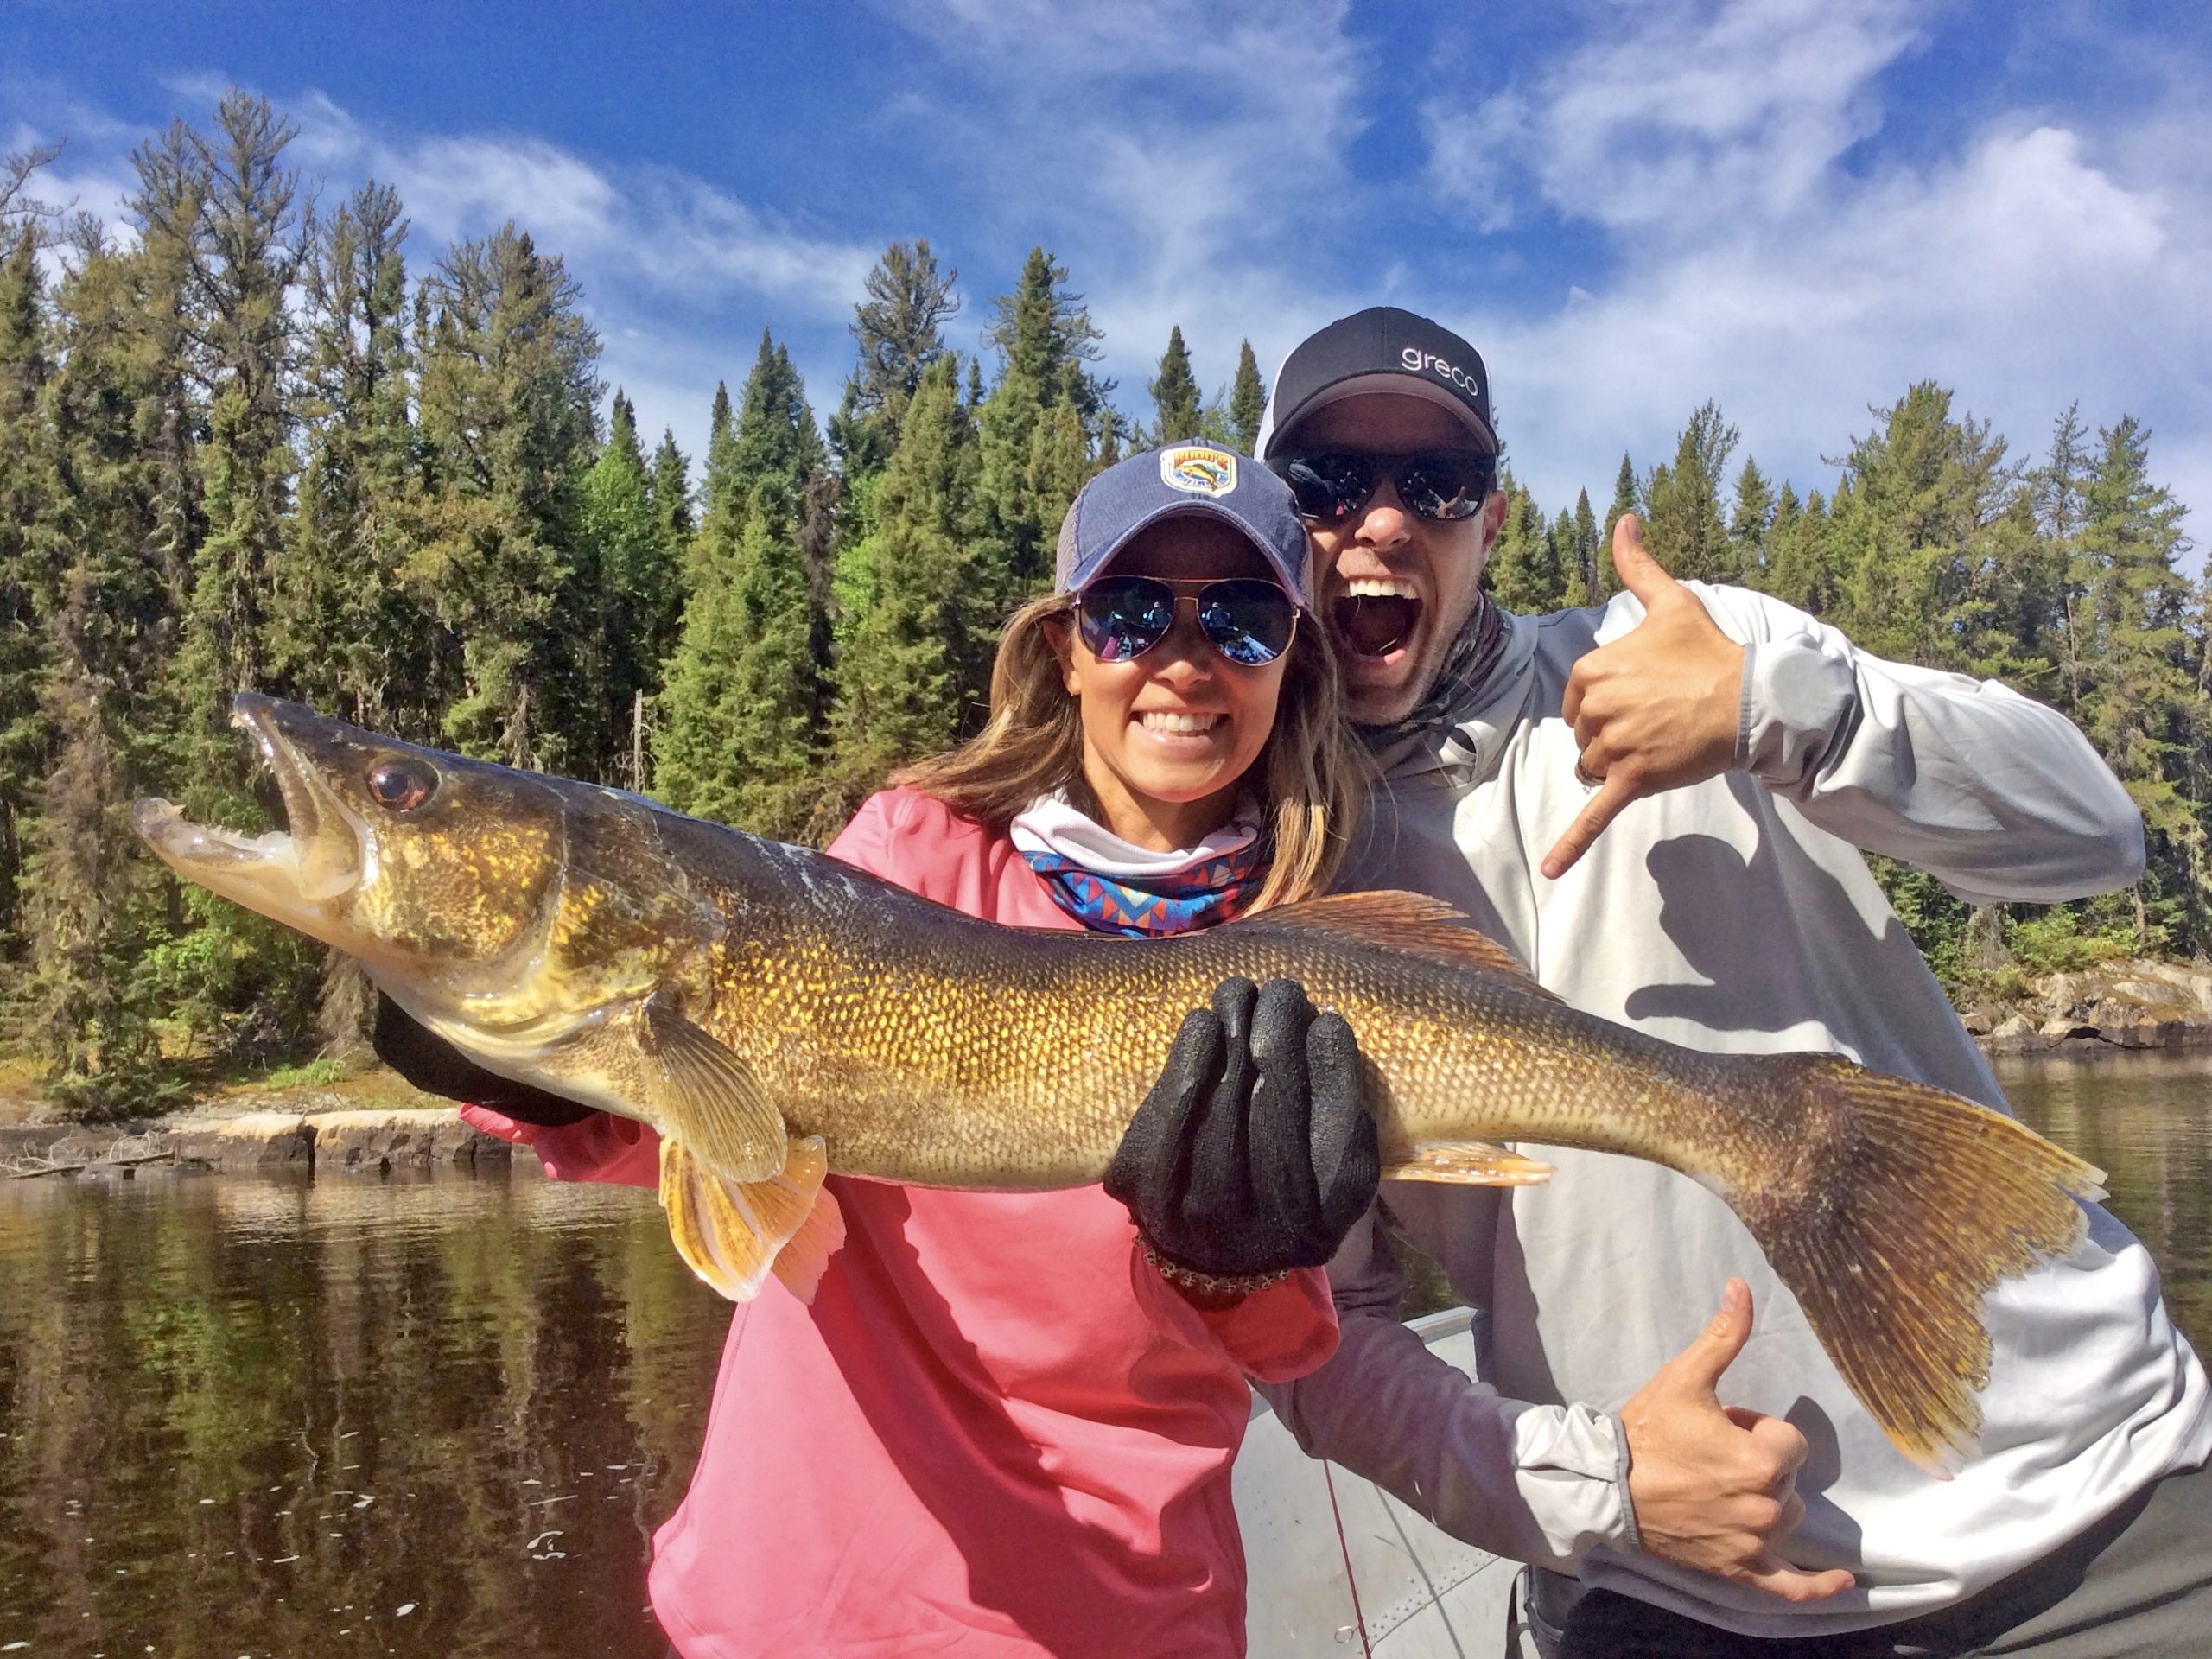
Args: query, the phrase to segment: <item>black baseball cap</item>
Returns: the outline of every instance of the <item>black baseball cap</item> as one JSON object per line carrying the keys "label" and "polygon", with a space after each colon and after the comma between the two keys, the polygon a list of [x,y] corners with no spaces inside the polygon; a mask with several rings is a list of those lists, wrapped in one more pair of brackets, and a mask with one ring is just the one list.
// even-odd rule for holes
{"label": "black baseball cap", "polygon": [[1486,369],[1477,351],[1462,338],[1433,321],[1399,308],[1377,306],[1336,321],[1310,336],[1288,354],[1277,373],[1256,446],[1262,457],[1269,457],[1279,438],[1307,416],[1344,397],[1372,391],[1419,396],[1453,413],[1492,453],[1497,450]]}

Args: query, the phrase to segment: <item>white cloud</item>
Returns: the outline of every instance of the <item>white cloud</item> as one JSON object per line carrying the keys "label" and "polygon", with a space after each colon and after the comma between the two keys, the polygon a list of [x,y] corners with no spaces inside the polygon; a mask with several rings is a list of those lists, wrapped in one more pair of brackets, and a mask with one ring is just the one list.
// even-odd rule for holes
{"label": "white cloud", "polygon": [[[895,13],[983,90],[980,111],[940,102],[931,118],[986,175],[976,181],[1008,220],[1008,240],[1041,240],[1067,262],[1106,335],[1107,368],[1121,378],[1123,407],[1148,414],[1144,390],[1173,325],[1181,324],[1208,390],[1228,381],[1240,338],[1249,335],[1265,356],[1268,338],[1332,315],[1294,248],[1357,196],[1344,153],[1366,124],[1364,64],[1347,33],[1342,0],[1303,0],[1252,16],[1173,0],[1077,9],[1020,0],[900,0]],[[962,321],[980,329],[988,316],[976,304]]]}
{"label": "white cloud", "polygon": [[373,178],[396,186],[415,226],[434,243],[486,232],[511,219],[561,256],[594,292],[620,293],[645,283],[682,293],[689,304],[706,308],[734,292],[770,297],[785,310],[816,315],[842,315],[855,302],[875,251],[779,226],[702,181],[661,166],[605,168],[543,139],[522,135],[390,135],[369,130],[320,92],[308,92],[295,104],[301,131],[295,149],[302,164],[336,180]]}
{"label": "white cloud", "polygon": [[1468,111],[1442,99],[1424,107],[1434,183],[1443,194],[1474,209],[1487,229],[1509,222],[1501,175],[1517,169],[1554,209],[1609,226],[1681,237],[1744,218],[1774,219],[1802,207],[1829,179],[1834,162],[1879,125],[1873,79],[1920,39],[1901,0],[1734,0],[1724,5],[1622,5],[1599,17],[1596,39]]}
{"label": "white cloud", "polygon": [[2212,332],[2212,298],[2194,276],[2211,250],[2201,205],[2123,182],[2092,162],[2078,133],[2045,127],[1986,135],[1960,162],[1923,173],[1897,172],[1869,185],[1832,217],[1777,234],[1714,238],[1633,264],[1621,282],[1589,301],[1534,320],[1494,319],[1487,331],[1505,426],[1520,451],[1522,471],[1551,506],[1580,483],[1604,483],[1624,445],[1645,465],[1666,457],[1689,408],[1710,395],[1745,429],[1746,451],[1804,483],[1827,483],[1820,459],[1867,428],[1866,406],[1891,403],[1913,379],[1936,378],[2030,453],[2041,443],[2053,415],[2077,397],[2093,423],[2143,413],[2186,445],[2207,427],[2200,377],[2174,374],[2176,346],[2200,359]]}
{"label": "white cloud", "polygon": [[[2153,470],[2192,505],[2212,505],[2212,287],[2200,278],[2212,247],[2212,179],[2195,122],[2170,104],[2062,124],[2000,113],[1937,160],[1873,166],[1851,150],[1878,129],[1878,76],[1920,37],[1898,5],[1808,6],[1789,0],[1745,0],[1694,12],[1671,9],[1527,75],[1471,118],[1430,111],[1430,178],[1493,226],[1538,209],[1598,226],[1615,258],[1608,280],[1581,279],[1554,308],[1510,312],[1478,288],[1433,296],[1490,357],[1517,472],[1551,512],[1580,487],[1605,493],[1624,447],[1643,467],[1668,458],[1689,410],[1709,396],[1744,429],[1743,454],[1808,487],[1833,484],[1832,457],[1916,379],[1936,378],[2032,459],[2058,411],[2077,398],[2093,426],[2133,412],[2154,426]],[[1477,127],[1510,108],[1520,122],[1503,143],[1478,149]]]}

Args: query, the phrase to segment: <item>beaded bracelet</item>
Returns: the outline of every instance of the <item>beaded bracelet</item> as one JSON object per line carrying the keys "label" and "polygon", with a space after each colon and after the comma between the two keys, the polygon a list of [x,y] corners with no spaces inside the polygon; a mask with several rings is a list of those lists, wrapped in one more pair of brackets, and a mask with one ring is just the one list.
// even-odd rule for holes
{"label": "beaded bracelet", "polygon": [[1160,1254],[1149,1240],[1140,1235],[1139,1241],[1147,1261],[1172,1285],[1211,1297],[1234,1297],[1248,1295],[1281,1283],[1290,1278],[1290,1269],[1281,1269],[1268,1273],[1242,1275],[1217,1275],[1184,1267]]}

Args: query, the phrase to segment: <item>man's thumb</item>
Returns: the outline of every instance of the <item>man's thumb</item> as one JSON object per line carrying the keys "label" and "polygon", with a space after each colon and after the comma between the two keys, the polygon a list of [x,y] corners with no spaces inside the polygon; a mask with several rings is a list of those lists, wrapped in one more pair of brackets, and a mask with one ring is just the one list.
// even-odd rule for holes
{"label": "man's thumb", "polygon": [[1677,1356],[1675,1363],[1681,1379],[1709,1392],[1714,1389],[1719,1379],[1745,1344],[1752,1326],[1751,1299],[1747,1283],[1739,1278],[1732,1278],[1725,1287],[1719,1309],[1707,1326]]}
{"label": "man's thumb", "polygon": [[1644,543],[1641,524],[1635,514],[1624,514],[1614,526],[1611,546],[1612,561],[1622,586],[1649,608],[1656,599],[1680,586],[1648,551]]}

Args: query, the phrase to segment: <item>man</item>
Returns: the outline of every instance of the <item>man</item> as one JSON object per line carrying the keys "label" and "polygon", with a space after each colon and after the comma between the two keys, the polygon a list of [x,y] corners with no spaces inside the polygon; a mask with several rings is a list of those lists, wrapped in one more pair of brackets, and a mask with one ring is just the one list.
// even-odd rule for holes
{"label": "man", "polygon": [[[1293,485],[1321,568],[1321,603],[1344,647],[1352,707],[1383,772],[1351,884],[1418,890],[1464,909],[1570,1004],[1689,1046],[1732,1052],[1827,1049],[2000,1106],[1995,1082],[1864,866],[1859,849],[1911,862],[1977,901],[2051,901],[2126,886],[2141,872],[2141,822],[2124,792],[2068,721],[2001,686],[1877,660],[1814,619],[1749,591],[1676,583],[1644,553],[1637,521],[1622,519],[1611,550],[1626,593],[1598,607],[1535,619],[1503,616],[1478,586],[1504,514],[1485,368],[1467,342],[1425,318],[1382,308],[1330,325],[1291,353],[1276,380],[1261,452]],[[1395,1319],[1399,1274],[1376,1223],[1354,1231],[1332,1267],[1344,1337],[1334,1361],[1269,1395],[1306,1448],[1371,1477],[1464,1539],[1582,1580],[1564,1652],[1725,1654],[1788,1636],[1793,1654],[1940,1652],[2167,1653],[2212,1644],[2212,1419],[2203,1369],[2166,1319],[2147,1253],[2101,1208],[2074,1257],[2005,1284],[1986,1305],[1995,1352],[1978,1452],[1946,1483],[1907,1465],[1845,1388],[1787,1294],[1719,1199],[1656,1166],[1554,1149],[1554,1184],[1527,1192],[1394,1185],[1381,1207],[1492,1320],[1489,1387],[1431,1357]],[[1555,1641],[1575,1586],[1540,1573],[1537,1631]]]}

